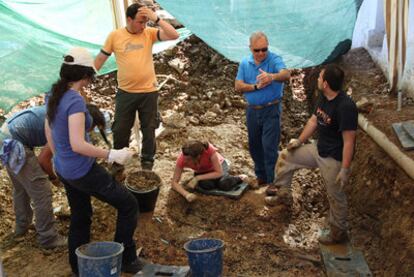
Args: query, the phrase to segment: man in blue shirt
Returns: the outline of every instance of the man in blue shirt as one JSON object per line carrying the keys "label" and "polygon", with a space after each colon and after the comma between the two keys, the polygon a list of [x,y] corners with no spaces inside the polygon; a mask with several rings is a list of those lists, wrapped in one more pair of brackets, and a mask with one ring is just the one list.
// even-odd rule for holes
{"label": "man in blue shirt", "polygon": [[248,105],[246,112],[249,146],[249,150],[254,163],[257,180],[257,185],[270,184],[274,181],[275,166],[278,156],[278,148],[280,137],[280,111],[281,99],[283,95],[283,82],[289,80],[290,76],[290,71],[286,67],[281,57],[273,53],[268,50],[268,40],[266,36],[263,32],[255,32],[250,37],[250,55],[242,59],[238,71],[235,83],[235,90],[239,92],[243,93]]}

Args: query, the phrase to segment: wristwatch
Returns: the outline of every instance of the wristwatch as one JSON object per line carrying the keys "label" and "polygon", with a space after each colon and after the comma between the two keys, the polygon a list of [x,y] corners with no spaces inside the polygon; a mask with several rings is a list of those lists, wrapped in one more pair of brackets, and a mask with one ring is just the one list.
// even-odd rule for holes
{"label": "wristwatch", "polygon": [[258,88],[256,84],[254,84],[254,90],[258,90]]}

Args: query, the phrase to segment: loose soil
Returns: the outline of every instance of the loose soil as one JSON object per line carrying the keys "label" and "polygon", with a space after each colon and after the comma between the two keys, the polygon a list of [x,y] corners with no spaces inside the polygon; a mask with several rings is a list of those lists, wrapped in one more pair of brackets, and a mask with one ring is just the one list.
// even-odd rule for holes
{"label": "loose soil", "polygon": [[[177,156],[184,141],[188,139],[209,140],[231,163],[231,174],[248,174],[251,182],[254,178],[253,164],[249,155],[245,122],[244,99],[232,89],[238,65],[227,60],[197,38],[193,36],[174,48],[155,57],[156,73],[174,76],[160,89],[160,111],[163,118],[163,126],[157,139],[157,155],[154,170],[163,180],[155,211],[141,215],[135,237],[142,258],[153,263],[173,265],[187,265],[187,257],[182,245],[191,238],[212,237],[224,240],[224,276],[324,276],[317,241],[318,231],[324,224],[328,209],[325,190],[318,170],[299,170],[293,178],[294,205],[290,213],[279,207],[267,207],[264,203],[264,187],[246,192],[240,200],[198,194],[197,202],[189,203],[171,188],[170,184]],[[349,197],[351,238],[353,245],[362,250],[375,276],[408,276],[414,272],[413,195],[413,181],[360,129],[351,180],[346,190]],[[12,185],[4,169],[0,173],[0,238],[1,256],[8,276],[70,276],[70,268],[67,261],[67,249],[43,250],[37,246],[35,231],[31,230],[20,240],[12,239],[14,220],[12,204]],[[394,122],[413,118],[412,100],[408,99],[402,112],[396,112],[396,97],[388,93],[385,78],[363,49],[355,49],[337,62],[346,70],[347,80],[346,89],[356,101],[364,96],[375,103],[373,110],[367,117],[393,141],[399,145],[389,125]],[[312,107],[317,69],[294,70],[291,82],[286,85],[283,106],[281,149],[291,137],[297,137],[305,124]],[[116,221],[116,210],[93,198],[94,213],[91,233],[93,241],[112,240]],[[84,92],[91,101],[113,114],[115,81],[114,74],[101,77]],[[67,235],[70,213],[63,187],[54,188],[53,202],[59,232]],[[168,61],[179,57],[186,65],[181,75],[169,66]],[[127,168],[128,173],[139,169],[139,155]],[[99,146],[106,147],[96,133],[91,137]],[[133,137],[130,148],[134,150],[140,149]],[[29,101],[18,105],[17,110],[31,105]],[[183,181],[191,177],[191,171],[185,171]],[[41,97],[32,99],[31,103],[43,103]]]}
{"label": "loose soil", "polygon": [[[146,176],[141,173],[143,172],[137,172],[133,173],[129,173],[126,179],[127,186],[134,190],[139,191],[149,190],[157,187],[161,185],[160,182],[159,178],[150,178],[151,176],[147,174]],[[157,176],[152,176],[155,177]]]}

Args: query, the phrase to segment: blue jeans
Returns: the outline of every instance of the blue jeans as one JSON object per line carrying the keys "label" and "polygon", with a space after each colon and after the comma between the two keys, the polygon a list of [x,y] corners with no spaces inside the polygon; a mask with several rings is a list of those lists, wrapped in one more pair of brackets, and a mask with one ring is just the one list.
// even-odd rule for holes
{"label": "blue jeans", "polygon": [[249,144],[249,150],[254,163],[255,173],[258,178],[268,183],[272,183],[275,177],[275,166],[278,156],[278,149],[280,138],[280,111],[279,104],[256,110],[248,107],[246,113]]}
{"label": "blue jeans", "polygon": [[116,182],[114,178],[101,166],[95,163],[90,170],[84,177],[74,180],[67,180],[59,176],[60,180],[64,184],[71,212],[71,219],[68,238],[69,252],[69,261],[73,272],[78,274],[77,259],[75,252],[76,248],[90,241],[90,230],[92,213],[91,196],[93,196],[100,200],[109,204],[117,209],[118,214],[114,241],[122,243],[124,247],[122,262],[127,264],[137,259],[136,252],[136,246],[133,239],[133,235],[137,225],[139,210],[136,198],[123,186]]}

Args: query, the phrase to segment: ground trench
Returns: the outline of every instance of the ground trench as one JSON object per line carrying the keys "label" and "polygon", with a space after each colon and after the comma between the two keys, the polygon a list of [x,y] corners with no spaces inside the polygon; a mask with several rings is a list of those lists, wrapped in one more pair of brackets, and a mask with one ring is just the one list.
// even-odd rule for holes
{"label": "ground trench", "polygon": [[[169,187],[175,159],[185,138],[198,138],[209,139],[231,161],[233,174],[245,173],[253,178],[252,163],[248,153],[246,129],[244,122],[244,101],[232,88],[238,65],[227,60],[194,36],[173,49],[155,57],[157,74],[173,75],[174,80],[167,82],[160,92],[160,108],[165,128],[158,138],[157,162],[154,169],[164,181],[155,211],[141,216],[135,236],[143,258],[150,262],[174,265],[187,265],[183,244],[190,239],[200,237],[212,237],[222,239],[225,243],[224,258],[224,276],[324,276],[316,240],[319,228],[323,225],[328,208],[324,189],[318,171],[301,170],[294,176],[294,205],[291,215],[279,207],[266,207],[263,200],[264,188],[249,191],[238,201],[219,197],[200,195],[199,201],[189,204]],[[412,182],[366,134],[358,130],[358,140],[351,185],[347,189],[350,205],[350,225],[353,244],[364,252],[368,263],[375,276],[409,276],[414,271],[413,236],[412,220],[414,211],[410,199],[413,192]],[[3,262],[8,276],[70,276],[66,250],[43,251],[37,248],[35,233],[32,229],[22,240],[16,241],[9,235],[13,228],[13,217],[10,182],[4,170],[0,170],[1,208],[0,236]],[[317,70],[294,70],[292,80],[286,87],[283,102],[282,133],[282,146],[299,134],[308,117],[313,103]],[[355,50],[337,62],[347,71],[347,89],[351,88],[355,100],[366,94],[371,98],[392,103],[393,99],[387,92],[385,79],[363,50]],[[94,200],[94,216],[92,230],[92,240],[112,240],[116,212],[101,202]],[[113,91],[115,87],[114,73],[100,78],[86,90],[87,97],[102,108],[107,109],[113,114]],[[62,234],[68,233],[69,213],[63,188],[54,189],[54,204],[59,229]],[[177,56],[185,65],[185,69],[180,75],[166,63]],[[41,103],[43,98],[35,98],[20,105],[20,109],[32,103]],[[380,105],[382,117],[391,111]],[[128,170],[135,170],[139,164],[137,160]],[[136,149],[138,145],[133,141],[131,147]],[[190,172],[186,172],[184,178],[190,178]]]}

